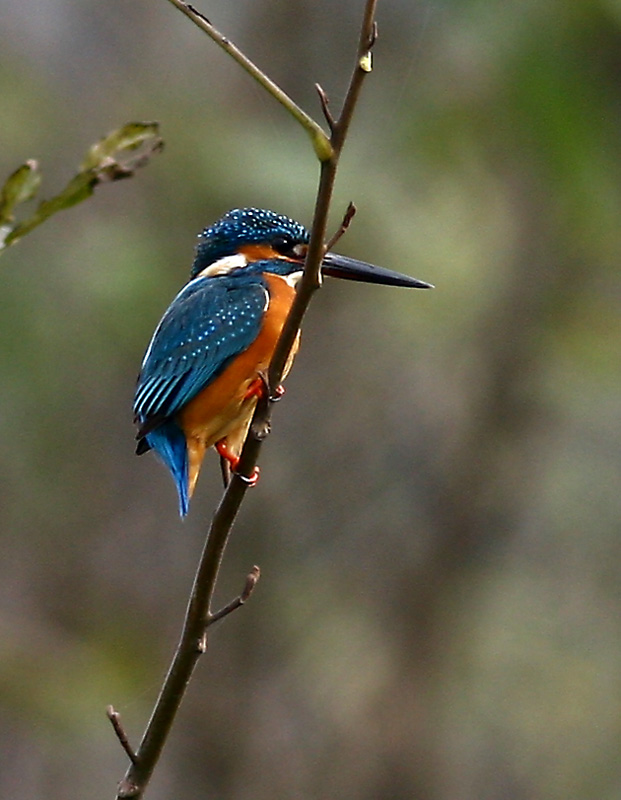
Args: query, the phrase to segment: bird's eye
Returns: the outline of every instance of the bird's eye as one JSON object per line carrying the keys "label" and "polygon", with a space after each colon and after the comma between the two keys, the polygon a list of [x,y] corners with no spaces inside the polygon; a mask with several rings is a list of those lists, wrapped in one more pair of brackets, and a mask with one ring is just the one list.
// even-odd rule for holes
{"label": "bird's eye", "polygon": [[295,244],[295,240],[291,237],[284,235],[276,235],[271,241],[271,245],[275,251],[283,255],[290,254]]}

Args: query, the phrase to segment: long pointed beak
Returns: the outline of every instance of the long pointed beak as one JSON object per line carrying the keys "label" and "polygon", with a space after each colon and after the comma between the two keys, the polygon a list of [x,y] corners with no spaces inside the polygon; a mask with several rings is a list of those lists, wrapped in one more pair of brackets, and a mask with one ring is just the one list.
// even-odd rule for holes
{"label": "long pointed beak", "polygon": [[333,253],[327,252],[324,257],[322,264],[322,273],[329,276],[349,280],[394,286],[424,289],[435,288],[430,284],[403,274]]}

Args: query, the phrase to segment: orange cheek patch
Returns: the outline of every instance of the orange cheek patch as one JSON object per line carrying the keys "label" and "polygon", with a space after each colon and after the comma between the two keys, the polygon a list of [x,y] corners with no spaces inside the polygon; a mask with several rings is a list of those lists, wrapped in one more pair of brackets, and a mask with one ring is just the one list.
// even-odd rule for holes
{"label": "orange cheek patch", "polygon": [[293,261],[295,260],[286,257],[276,251],[268,244],[249,244],[247,245],[242,245],[239,249],[239,253],[245,257],[249,263],[262,260],[266,260],[277,259],[289,261]]}

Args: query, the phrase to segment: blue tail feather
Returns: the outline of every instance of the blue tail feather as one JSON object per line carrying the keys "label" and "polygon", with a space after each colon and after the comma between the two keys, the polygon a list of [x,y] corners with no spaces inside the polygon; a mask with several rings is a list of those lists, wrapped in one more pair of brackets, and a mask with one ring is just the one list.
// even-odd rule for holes
{"label": "blue tail feather", "polygon": [[179,498],[179,510],[182,518],[187,515],[189,508],[188,485],[188,461],[185,435],[176,423],[172,421],[167,421],[146,435],[147,442],[157,454],[161,460],[170,471],[176,484]]}

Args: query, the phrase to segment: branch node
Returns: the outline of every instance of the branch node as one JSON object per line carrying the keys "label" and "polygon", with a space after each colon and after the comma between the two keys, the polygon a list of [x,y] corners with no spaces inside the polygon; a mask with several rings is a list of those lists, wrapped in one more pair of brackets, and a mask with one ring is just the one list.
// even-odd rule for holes
{"label": "branch node", "polygon": [[261,419],[253,421],[252,426],[252,435],[259,441],[264,441],[271,432],[271,426],[269,420],[265,419]]}
{"label": "branch node", "polygon": [[372,54],[369,49],[359,60],[359,65],[360,69],[366,73],[370,73],[373,69],[372,62]]}
{"label": "branch node", "polygon": [[[119,742],[133,765],[138,764],[138,759],[136,754],[130,744],[126,733],[121,722],[119,713],[115,710],[113,706],[109,705],[106,709],[106,714],[111,723]],[[129,794],[124,796],[130,797],[133,795]]]}
{"label": "branch node", "polygon": [[124,779],[118,784],[117,796],[117,800],[128,800],[137,796],[140,794],[140,789],[137,785],[126,779]]}

